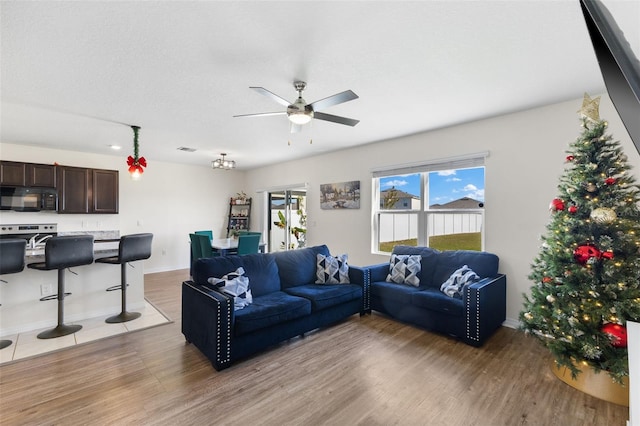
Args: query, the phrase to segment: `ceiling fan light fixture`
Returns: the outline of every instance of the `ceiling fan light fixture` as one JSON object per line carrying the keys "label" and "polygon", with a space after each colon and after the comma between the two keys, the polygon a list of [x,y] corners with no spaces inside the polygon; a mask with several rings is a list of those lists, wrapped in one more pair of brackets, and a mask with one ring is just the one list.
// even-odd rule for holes
{"label": "ceiling fan light fixture", "polygon": [[212,161],[211,166],[214,169],[230,170],[235,168],[237,166],[236,165],[235,161],[226,159],[226,153],[221,153],[221,158],[215,159],[217,160]]}
{"label": "ceiling fan light fixture", "polygon": [[304,125],[310,122],[314,116],[313,109],[306,107],[306,102],[301,96],[300,91],[297,101],[287,107],[287,114],[288,118],[293,124],[300,125]]}
{"label": "ceiling fan light fixture", "polygon": [[299,125],[303,125],[308,123],[312,120],[313,116],[313,112],[302,111],[298,111],[300,112],[290,113],[288,116],[289,120],[293,123]]}

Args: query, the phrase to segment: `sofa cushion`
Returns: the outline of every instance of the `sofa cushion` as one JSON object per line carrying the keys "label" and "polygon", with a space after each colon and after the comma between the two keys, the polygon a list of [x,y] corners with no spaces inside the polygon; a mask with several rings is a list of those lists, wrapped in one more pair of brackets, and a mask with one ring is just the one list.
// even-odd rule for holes
{"label": "sofa cushion", "polygon": [[440,253],[437,259],[437,265],[434,272],[433,279],[433,284],[439,288],[441,284],[445,282],[456,270],[464,265],[468,265],[480,278],[495,277],[498,273],[498,256],[492,253],[466,250],[460,250],[456,251],[445,251]]}
{"label": "sofa cushion", "polygon": [[393,282],[399,284],[406,284],[418,287],[420,284],[419,274],[421,270],[421,261],[422,257],[419,255],[402,255],[392,254],[391,256],[389,268],[389,273],[386,278],[386,281]]}
{"label": "sofa cushion", "polygon": [[437,264],[437,259],[441,251],[428,247],[422,247],[398,245],[394,247],[392,254],[405,255],[419,255],[422,257],[421,262],[421,270],[419,274],[420,284],[421,287],[432,286],[439,286],[442,282],[436,283],[433,282],[433,274]]}
{"label": "sofa cushion", "polygon": [[454,316],[462,316],[464,307],[461,299],[449,297],[437,289],[431,288],[427,288],[423,290],[415,292],[411,294],[411,303],[416,306],[430,310],[445,313]]}
{"label": "sofa cushion", "polygon": [[193,271],[193,281],[198,284],[205,285],[210,277],[221,277],[230,272],[237,270],[238,267],[243,267],[245,271],[245,276],[249,278],[251,285],[252,294],[254,298],[269,293],[280,290],[280,281],[278,273],[278,268],[273,254],[266,254],[258,253],[258,254],[222,256],[218,257],[197,259],[194,264]]}
{"label": "sofa cushion", "polygon": [[480,278],[473,270],[466,265],[463,265],[462,267],[453,272],[449,278],[441,285],[440,289],[446,296],[461,298],[462,296],[464,287],[479,280]]}
{"label": "sofa cushion", "polygon": [[316,275],[316,255],[319,253],[326,256],[330,254],[326,245],[317,246],[300,249],[274,253],[279,273],[280,282],[283,289],[295,286],[315,283]]}
{"label": "sofa cushion", "polygon": [[335,257],[318,253],[316,256],[317,265],[316,266],[316,284],[334,284],[349,283],[349,278],[348,274],[349,268],[347,261],[347,254],[340,255]]}
{"label": "sofa cushion", "polygon": [[354,300],[356,300],[362,297],[362,287],[354,284],[328,285],[326,284],[311,284],[307,285],[297,286],[283,290],[289,294],[309,299],[312,305],[312,311],[316,311],[320,310]]}
{"label": "sofa cushion", "polygon": [[370,286],[371,296],[387,300],[391,302],[406,304],[411,304],[411,295],[416,292],[421,291],[417,288],[412,286],[402,285],[397,285],[397,284],[384,281],[377,282],[372,282]]}
{"label": "sofa cushion", "polygon": [[311,302],[307,299],[291,295],[281,291],[276,291],[257,297],[254,296],[252,304],[241,310],[235,312],[235,319],[234,334],[240,335],[261,329],[309,315],[311,312]]}

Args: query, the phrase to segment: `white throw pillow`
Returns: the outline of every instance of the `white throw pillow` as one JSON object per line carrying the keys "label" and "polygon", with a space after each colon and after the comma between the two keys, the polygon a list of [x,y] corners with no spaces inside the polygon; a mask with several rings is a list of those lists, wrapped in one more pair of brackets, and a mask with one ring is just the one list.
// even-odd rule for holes
{"label": "white throw pillow", "polygon": [[451,275],[441,286],[440,290],[448,296],[453,297],[461,298],[464,287],[479,280],[480,278],[473,270],[466,265],[463,266],[451,274]]}
{"label": "white throw pillow", "polygon": [[249,286],[249,278],[244,275],[244,269],[240,266],[236,271],[226,274],[220,278],[212,277],[208,279],[208,283],[215,285],[221,291],[233,297],[234,297],[234,310],[242,309],[252,303],[252,295]]}

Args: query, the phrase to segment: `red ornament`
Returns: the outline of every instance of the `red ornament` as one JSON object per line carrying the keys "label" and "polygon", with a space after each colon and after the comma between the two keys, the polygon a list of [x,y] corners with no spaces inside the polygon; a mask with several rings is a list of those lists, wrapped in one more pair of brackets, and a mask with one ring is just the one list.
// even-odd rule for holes
{"label": "red ornament", "polygon": [[568,210],[569,213],[574,214],[578,211],[578,207],[574,205],[573,205],[569,207]]}
{"label": "red ornament", "polygon": [[573,161],[575,157],[572,155],[568,155],[566,158],[566,162],[571,162]]}
{"label": "red ornament", "polygon": [[605,259],[612,259],[614,258],[614,254],[612,250],[608,250],[601,253],[601,257]]}
{"label": "red ornament", "polygon": [[580,264],[585,265],[590,258],[601,258],[601,252],[597,248],[592,245],[582,245],[577,247],[574,251],[574,259]]}
{"label": "red ornament", "polygon": [[553,278],[546,276],[542,278],[542,282],[545,283],[549,283],[553,281]]}
{"label": "red ornament", "polygon": [[614,184],[616,183],[616,179],[612,177],[608,177],[610,178],[606,178],[604,182],[605,182],[605,184],[609,186]]}
{"label": "red ornament", "polygon": [[610,337],[612,346],[618,348],[627,348],[627,331],[625,327],[619,324],[611,323],[607,323],[602,326],[601,331],[606,334]]}
{"label": "red ornament", "polygon": [[565,209],[565,205],[564,201],[558,198],[556,198],[551,201],[549,208],[552,211],[561,211]]}

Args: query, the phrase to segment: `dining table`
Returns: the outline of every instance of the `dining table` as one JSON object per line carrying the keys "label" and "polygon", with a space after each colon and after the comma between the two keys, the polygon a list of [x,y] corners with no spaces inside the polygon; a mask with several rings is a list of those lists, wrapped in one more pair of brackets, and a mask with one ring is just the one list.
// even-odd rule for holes
{"label": "dining table", "polygon": [[[222,256],[233,254],[237,253],[238,244],[239,240],[235,238],[221,238],[217,239],[211,239],[211,246],[214,252]],[[264,253],[265,248],[266,244],[261,241],[259,245],[259,252]]]}

